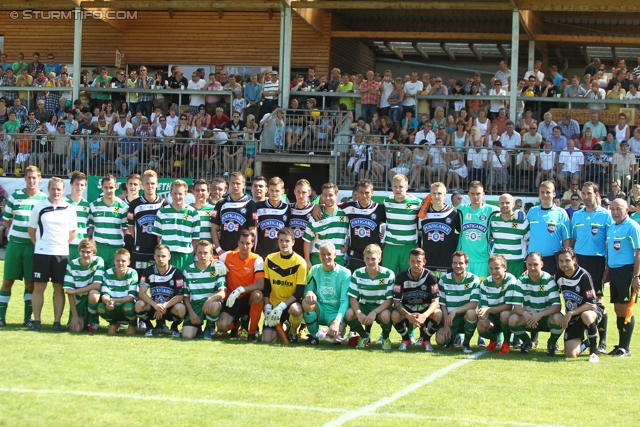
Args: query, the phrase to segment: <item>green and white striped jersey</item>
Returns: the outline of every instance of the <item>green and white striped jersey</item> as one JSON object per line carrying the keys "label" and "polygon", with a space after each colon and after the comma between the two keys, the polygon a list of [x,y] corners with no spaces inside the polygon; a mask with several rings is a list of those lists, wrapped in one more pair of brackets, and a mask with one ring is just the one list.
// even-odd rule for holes
{"label": "green and white striped jersey", "polygon": [[543,311],[552,306],[561,304],[559,293],[559,289],[553,277],[548,273],[543,271],[540,278],[537,282],[533,282],[526,271],[518,280],[514,289],[512,300],[509,302],[515,305],[523,305],[526,311],[535,312]]}
{"label": "green and white striped jersey", "polygon": [[128,208],[124,201],[118,198],[109,206],[105,203],[103,197],[99,199],[91,203],[89,215],[89,227],[94,227],[93,238],[97,243],[99,243],[115,247],[122,247],[124,244],[124,232],[127,228],[127,222]]}
{"label": "green and white striped jersey", "polygon": [[385,300],[393,298],[393,287],[395,280],[395,275],[392,270],[379,266],[379,272],[375,278],[371,278],[367,271],[367,267],[363,267],[355,270],[351,276],[351,283],[348,291],[348,295],[357,299],[364,304],[381,305]]}
{"label": "green and white striped jersey", "polygon": [[307,225],[303,238],[304,242],[311,242],[311,254],[315,253],[319,253],[319,245],[325,241],[329,241],[334,244],[336,251],[336,259],[339,264],[343,264],[344,255],[341,251],[342,246],[346,243],[349,230],[349,222],[344,212],[339,208],[331,216],[323,211],[322,218],[318,221],[311,217]]}
{"label": "green and white striped jersey", "polygon": [[386,214],[386,221],[385,244],[396,245],[411,245],[416,246],[418,237],[417,215],[420,209],[421,201],[413,195],[408,195],[404,201],[400,202],[396,201],[392,194],[384,199],[384,206]]}
{"label": "green and white striped jersey", "polygon": [[103,285],[101,289],[101,294],[106,295],[113,299],[123,298],[130,296],[137,300],[138,298],[138,275],[135,269],[128,267],[122,278],[118,279],[114,268],[108,269],[105,274]]}
{"label": "green and white striped jersey", "polygon": [[447,307],[448,311],[461,307],[468,303],[473,301],[480,302],[480,286],[479,277],[467,271],[460,284],[455,280],[452,272],[441,277],[439,283],[439,293],[440,305]]}
{"label": "green and white striped jersey", "polygon": [[75,208],[78,221],[78,223],[74,240],[69,244],[74,245],[79,245],[81,240],[87,237],[87,232],[89,217],[90,206],[89,202],[82,198],[80,202],[76,204],[68,195],[65,199],[69,204]]}
{"label": "green and white striped jersey", "polygon": [[192,240],[200,238],[200,215],[196,209],[188,205],[178,212],[172,205],[167,205],[158,211],[153,227],[152,233],[161,237],[161,244],[167,245],[171,252],[186,253],[193,253]]}
{"label": "green and white striped jersey", "polygon": [[530,230],[529,223],[524,213],[519,212],[515,212],[511,218],[505,221],[499,213],[490,217],[490,234],[493,239],[493,253],[503,255],[507,261],[522,260],[526,257],[526,246],[525,241],[529,239]]}
{"label": "green and white striped jersey", "polygon": [[212,243],[211,232],[211,215],[215,207],[211,204],[207,202],[203,207],[199,209],[192,205],[197,211],[200,216],[200,231],[199,235],[198,240],[204,240]]}
{"label": "green and white striped jersey", "polygon": [[486,308],[495,307],[510,303],[517,280],[513,275],[507,272],[500,286],[496,284],[491,275],[485,278],[480,285],[480,302],[478,306],[480,308]]}
{"label": "green and white striped jersey", "polygon": [[36,204],[43,200],[47,199],[47,195],[42,190],[32,197],[29,197],[24,190],[17,190],[7,199],[3,217],[4,221],[12,221],[11,227],[9,231],[8,238],[11,242],[23,244],[33,244],[28,233],[28,225],[31,211]]}
{"label": "green and white striped jersey", "polygon": [[204,270],[200,270],[195,263],[191,263],[184,271],[184,277],[185,283],[184,296],[189,298],[190,301],[204,301],[226,287],[226,281],[225,276],[217,276],[212,262]]}
{"label": "green and white striped jersey", "polygon": [[[94,256],[94,257],[87,267],[83,267],[81,263],[81,258],[74,259],[68,262],[64,279],[63,287],[66,289],[80,289],[95,283],[103,284],[105,271],[104,262],[102,258],[98,256]],[[77,299],[87,297],[89,293],[75,296]]]}

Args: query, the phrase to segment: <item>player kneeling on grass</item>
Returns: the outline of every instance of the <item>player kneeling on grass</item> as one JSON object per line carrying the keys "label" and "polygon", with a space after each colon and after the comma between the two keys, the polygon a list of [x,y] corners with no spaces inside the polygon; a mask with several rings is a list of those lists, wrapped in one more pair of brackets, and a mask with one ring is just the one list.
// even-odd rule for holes
{"label": "player kneeling on grass", "polygon": [[110,324],[107,334],[111,335],[115,335],[118,330],[120,322],[128,322],[127,335],[135,335],[136,329],[135,301],[138,294],[138,276],[136,270],[129,267],[130,261],[130,254],[126,249],[122,248],[117,250],[115,254],[114,267],[106,271],[101,291],[101,301],[98,307],[98,314]]}
{"label": "player kneeling on grass", "polygon": [[[155,334],[170,332],[174,338],[180,338],[179,326],[186,314],[186,308],[183,303],[184,283],[182,272],[169,264],[171,256],[169,248],[162,243],[156,247],[154,254],[155,265],[146,268],[140,278],[138,300],[135,306],[136,313],[146,324],[147,328],[146,337],[151,337]],[[170,331],[166,325],[168,320],[173,321]],[[151,323],[151,319],[156,319],[156,326],[155,331]],[[147,295],[149,290],[151,296]]]}
{"label": "player kneeling on grass", "polygon": [[514,335],[522,340],[521,353],[528,354],[532,347],[532,342],[526,331],[537,332],[550,332],[550,338],[547,344],[547,355],[555,356],[558,338],[562,335],[563,329],[560,325],[563,317],[560,313],[561,305],[558,287],[553,277],[548,273],[542,270],[543,265],[542,256],[539,252],[530,252],[525,259],[527,271],[519,278],[514,289],[511,301],[514,311],[509,320],[509,326]]}
{"label": "player kneeling on grass", "polygon": [[444,345],[446,349],[452,349],[455,336],[464,332],[463,353],[472,353],[470,346],[470,341],[474,334],[478,320],[476,309],[480,300],[479,279],[476,275],[466,271],[469,260],[467,254],[461,251],[457,251],[452,254],[452,272],[440,277],[439,290],[440,305],[444,319],[443,326],[436,335],[436,341],[438,345]]}
{"label": "player kneeling on grass", "polygon": [[185,282],[184,301],[187,311],[187,315],[182,331],[182,338],[194,338],[201,327],[202,322],[206,319],[207,323],[206,328],[210,330],[219,317],[222,306],[221,302],[225,295],[225,276],[217,274],[216,268],[212,260],[213,247],[210,242],[201,239],[196,246],[196,254],[198,261],[187,266],[184,272]]}
{"label": "player kneeling on grass", "polygon": [[[302,320],[302,308],[300,302],[304,294],[304,288],[306,284],[307,265],[304,259],[293,251],[295,236],[293,229],[286,227],[278,230],[278,242],[279,252],[268,255],[265,261],[265,269],[264,304],[265,318],[262,342],[268,343],[273,342],[278,334],[283,343],[295,343],[299,341],[298,330]],[[290,323],[289,338],[286,337],[282,329],[282,323],[288,319]]]}
{"label": "player kneeling on grass", "polygon": [[335,245],[328,240],[319,244],[319,254],[322,264],[311,267],[307,280],[307,285],[305,291],[305,297],[302,303],[304,319],[310,334],[306,342],[309,346],[318,344],[319,325],[328,325],[327,337],[333,340],[342,336],[344,327],[342,321],[345,317],[349,304],[348,290],[350,285],[351,275],[349,270],[335,262],[336,256]]}
{"label": "player kneeling on grass", "polygon": [[[242,329],[240,337],[246,336],[247,340],[257,343],[258,337],[258,325],[261,317],[264,304],[263,290],[264,286],[264,261],[259,255],[251,252],[254,245],[254,234],[248,230],[241,230],[239,234],[238,249],[225,252],[219,257],[219,261],[223,262],[228,269],[226,276],[226,291],[228,296],[222,308],[222,312],[218,321],[218,332],[225,332],[237,327],[245,316],[249,316],[250,321],[248,330]],[[205,334],[205,339],[211,339],[211,330],[206,329]]]}
{"label": "player kneeling on grass", "polygon": [[390,315],[395,328],[402,337],[402,342],[397,350],[404,351],[411,345],[410,335],[407,329],[409,323],[419,329],[425,351],[434,351],[430,341],[432,335],[438,330],[442,317],[442,312],[439,307],[439,296],[438,279],[432,271],[424,267],[426,263],[425,252],[420,248],[415,248],[410,251],[409,260],[410,268],[399,273],[395,280],[393,288],[393,301],[395,309]]}
{"label": "player kneeling on grass", "polygon": [[561,328],[565,329],[564,342],[564,348],[565,356],[569,358],[576,358],[587,346],[583,344],[585,329],[587,332],[588,345],[590,352],[589,362],[595,363],[599,362],[597,325],[603,314],[601,309],[597,304],[596,294],[591,276],[585,269],[577,265],[574,251],[570,248],[562,248],[558,254],[558,264],[560,271],[556,275],[556,280],[564,299],[566,312],[560,323]]}
{"label": "player kneeling on grass", "polygon": [[507,262],[504,256],[500,254],[489,256],[489,265],[490,275],[480,285],[480,301],[477,312],[479,319],[477,326],[478,333],[482,337],[491,340],[486,350],[490,352],[495,351],[498,345],[498,337],[501,332],[503,333],[503,343],[499,352],[501,354],[508,354],[510,338],[509,318],[512,313],[512,305],[509,303],[512,297],[514,287],[516,286],[517,280],[512,274],[506,272],[507,266]]}
{"label": "player kneeling on grass", "polygon": [[392,326],[390,309],[392,305],[393,289],[395,278],[394,272],[380,265],[382,251],[377,244],[369,244],[363,251],[365,266],[355,270],[352,274],[348,294],[350,298],[350,306],[346,314],[346,320],[352,331],[360,335],[356,348],[363,349],[370,341],[370,337],[363,327],[372,325],[374,321],[381,325],[383,342],[382,349],[386,351],[391,350],[391,342],[389,336]]}
{"label": "player kneeling on grass", "polygon": [[63,287],[68,297],[70,308],[70,317],[68,325],[70,332],[82,332],[86,326],[88,333],[95,333],[99,327],[97,310],[100,299],[100,290],[103,283],[105,271],[103,259],[96,256],[97,248],[96,243],[88,238],[81,240],[78,246],[80,257],[68,262]]}

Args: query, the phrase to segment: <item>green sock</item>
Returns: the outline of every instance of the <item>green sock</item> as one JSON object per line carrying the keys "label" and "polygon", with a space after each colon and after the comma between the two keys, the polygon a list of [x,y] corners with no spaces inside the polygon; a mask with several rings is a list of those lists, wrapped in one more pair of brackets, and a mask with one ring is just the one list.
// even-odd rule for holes
{"label": "green sock", "polygon": [[511,327],[511,330],[514,335],[521,340],[524,344],[529,345],[533,344],[532,343],[532,342],[528,334],[527,334],[524,326],[513,326],[515,327]]}
{"label": "green sock", "polygon": [[313,311],[309,313],[303,313],[304,321],[308,330],[309,330],[310,336],[317,338],[317,334],[319,330],[319,326],[317,321],[318,317],[316,312],[314,311]]}
{"label": "green sock", "polygon": [[130,303],[125,303],[123,308],[123,312],[130,325],[135,325],[135,323],[137,319],[135,313],[135,307],[133,303],[129,302]]}
{"label": "green sock", "polygon": [[24,322],[26,322],[30,320],[32,315],[33,310],[32,309],[32,291],[30,291],[25,288],[24,293]]}
{"label": "green sock", "polygon": [[88,301],[88,308],[87,308],[89,315],[88,317],[89,323],[98,323],[98,311],[97,313],[98,304],[92,304]]}
{"label": "green sock", "polygon": [[477,324],[477,320],[473,321],[473,322],[465,320],[464,323],[464,344],[467,345],[471,342],[470,341],[474,334]]}
{"label": "green sock", "polygon": [[109,324],[112,324],[113,320],[113,312],[106,309],[106,305],[102,302],[101,301],[98,305],[98,312],[99,316],[106,320]]}
{"label": "green sock", "polygon": [[346,321],[352,331],[357,333],[358,334],[362,337],[364,337],[368,336],[368,335],[362,325],[358,320],[357,318],[354,319],[350,321]]}
{"label": "green sock", "polygon": [[503,336],[503,343],[510,343],[511,335],[511,331],[510,327],[508,323],[502,323],[501,321],[501,325]]}
{"label": "green sock", "polygon": [[211,322],[213,324],[217,322],[220,316],[220,314],[218,314],[214,316],[206,315],[207,323]]}
{"label": "green sock", "polygon": [[488,339],[491,341],[497,341],[498,336],[496,332],[493,330],[489,330],[479,335],[482,337]]}
{"label": "green sock", "polygon": [[11,291],[6,292],[0,290],[0,319],[5,319],[6,317],[6,313],[9,302],[11,295]]}
{"label": "green sock", "polygon": [[550,337],[548,341],[548,346],[552,345],[555,346],[558,340],[563,333],[563,329],[561,328],[557,325],[552,325],[550,329]]}

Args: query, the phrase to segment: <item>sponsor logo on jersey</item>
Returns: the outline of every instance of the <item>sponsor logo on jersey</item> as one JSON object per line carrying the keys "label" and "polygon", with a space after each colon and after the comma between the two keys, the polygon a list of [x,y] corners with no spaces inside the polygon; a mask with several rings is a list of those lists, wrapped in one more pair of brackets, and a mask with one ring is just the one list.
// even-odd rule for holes
{"label": "sponsor logo on jersey", "polygon": [[592,227],[591,231],[592,235],[595,235],[593,236],[597,235],[598,231],[598,228],[596,227]]}
{"label": "sponsor logo on jersey", "polygon": [[272,285],[281,286],[293,287],[294,285],[294,283],[289,281],[278,279],[271,279],[271,283]]}
{"label": "sponsor logo on jersey", "polygon": [[156,216],[155,214],[148,214],[140,217],[137,221],[137,223],[141,229],[143,233],[152,234],[152,230],[154,222],[155,222]]}
{"label": "sponsor logo on jersey", "polygon": [[215,210],[214,210],[211,215],[213,219],[214,218],[217,218],[218,212]]}
{"label": "sponsor logo on jersey", "polygon": [[431,222],[424,224],[422,228],[423,232],[423,233],[427,234],[430,232],[437,232],[442,233],[445,235],[449,235],[453,228],[445,224],[437,222]]}
{"label": "sponsor logo on jersey", "polygon": [[556,224],[552,223],[547,223],[547,229],[549,233],[554,233],[556,228]]}
{"label": "sponsor logo on jersey", "polygon": [[253,212],[255,213],[252,213],[252,218],[254,221],[258,220],[258,217],[257,212]]}
{"label": "sponsor logo on jersey", "polygon": [[586,297],[589,298],[595,298],[595,291],[592,289],[588,289],[586,292]]}
{"label": "sponsor logo on jersey", "polygon": [[260,228],[264,230],[269,228],[273,228],[280,229],[285,227],[285,225],[282,221],[271,219],[267,220],[264,220],[259,223]]}
{"label": "sponsor logo on jersey", "polygon": [[395,286],[394,284],[393,291],[395,293],[401,293],[402,291],[402,285],[400,285],[396,284]]}
{"label": "sponsor logo on jersey", "polygon": [[183,279],[177,279],[175,282],[175,287],[178,288],[182,288],[184,286],[184,282]]}
{"label": "sponsor logo on jersey", "polygon": [[374,230],[377,226],[376,222],[373,221],[368,219],[362,218],[356,218],[349,223],[353,227],[363,227],[371,229],[369,230]]}
{"label": "sponsor logo on jersey", "polygon": [[289,222],[289,227],[293,228],[296,239],[302,237],[303,233],[307,226],[308,221],[302,219],[296,218],[292,218]]}
{"label": "sponsor logo on jersey", "polygon": [[437,293],[439,292],[439,288],[437,284],[433,284],[432,286],[431,284],[431,293]]}
{"label": "sponsor logo on jersey", "polygon": [[620,249],[621,247],[621,243],[619,241],[615,241],[613,244],[613,247],[616,251]]}
{"label": "sponsor logo on jersey", "polygon": [[127,215],[127,219],[129,220],[133,220],[134,218],[134,213],[130,212]]}
{"label": "sponsor logo on jersey", "polygon": [[[562,292],[562,293],[568,308],[569,302],[573,302],[577,304],[576,309],[583,301],[583,297],[575,292],[567,290],[566,290]],[[570,310],[572,309],[571,307]]]}
{"label": "sponsor logo on jersey", "polygon": [[172,298],[175,294],[174,290],[170,287],[164,286],[155,286],[151,288],[151,295],[153,300],[160,302],[158,298],[167,298],[167,300]]}
{"label": "sponsor logo on jersey", "polygon": [[463,225],[462,230],[463,232],[471,230],[472,231],[477,231],[483,234],[485,234],[486,233],[488,229],[486,225],[477,223],[468,223]]}
{"label": "sponsor logo on jersey", "polygon": [[[235,212],[224,212],[221,217],[221,221],[226,225],[223,227],[229,231],[237,231],[239,227],[243,225],[246,221],[246,218],[242,215]],[[229,228],[231,224],[235,224],[233,230],[230,230]]]}

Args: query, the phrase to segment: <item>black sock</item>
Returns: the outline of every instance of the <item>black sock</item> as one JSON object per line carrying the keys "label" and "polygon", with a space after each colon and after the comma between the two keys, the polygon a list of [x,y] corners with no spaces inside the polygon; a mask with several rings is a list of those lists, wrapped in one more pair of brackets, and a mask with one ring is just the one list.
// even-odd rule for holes
{"label": "black sock", "polygon": [[409,341],[410,339],[406,326],[406,320],[401,320],[403,321],[394,324],[394,327],[396,330],[401,336],[403,341]]}
{"label": "black sock", "polygon": [[623,341],[623,335],[624,321],[624,317],[618,317],[616,318],[617,322],[617,327],[619,335],[619,339],[618,344],[619,347],[623,347],[622,343]]}
{"label": "black sock", "polygon": [[370,335],[371,331],[372,325],[369,325],[365,326],[365,332]]}
{"label": "black sock", "polygon": [[538,332],[536,331],[532,331],[531,334],[531,339],[532,341],[536,341],[537,343],[538,339]]}
{"label": "black sock", "polygon": [[608,319],[608,313],[604,313],[598,325],[598,330],[600,338],[600,342],[606,342],[607,331]]}
{"label": "black sock", "polygon": [[[622,338],[620,346],[628,351],[630,350],[630,343],[634,327],[634,316],[632,316],[628,324],[623,324],[622,334]],[[624,322],[624,317],[623,320]]]}
{"label": "black sock", "polygon": [[426,336],[429,340],[433,334],[435,334],[440,326],[441,322],[435,322],[430,320],[427,324]]}
{"label": "black sock", "polygon": [[591,353],[597,353],[598,341],[598,336],[596,322],[595,322],[588,325],[587,326],[587,334],[590,352]]}

